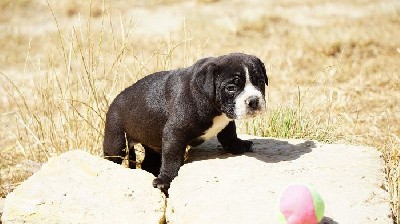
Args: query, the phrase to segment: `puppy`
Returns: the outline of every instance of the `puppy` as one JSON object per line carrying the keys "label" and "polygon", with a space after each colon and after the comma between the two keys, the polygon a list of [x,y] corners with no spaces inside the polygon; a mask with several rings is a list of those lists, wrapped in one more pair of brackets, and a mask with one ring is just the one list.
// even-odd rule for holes
{"label": "puppy", "polygon": [[[264,64],[257,57],[240,53],[233,53],[224,56],[204,58],[189,67],[175,70],[158,72],[145,77],[123,91],[112,102],[106,115],[103,149],[105,158],[119,164],[126,155],[126,141],[133,144],[140,143],[145,149],[145,157],[141,165],[142,169],[149,171],[156,176],[153,182],[153,186],[166,193],[172,180],[177,176],[179,169],[183,164],[186,146],[196,146],[209,139],[216,136],[224,149],[233,154],[241,154],[252,150],[252,142],[239,139],[236,133],[235,119],[253,117],[265,110],[265,85],[269,84]],[[135,161],[136,157],[132,148],[129,152],[129,161]],[[130,164],[133,169],[135,164]]]}

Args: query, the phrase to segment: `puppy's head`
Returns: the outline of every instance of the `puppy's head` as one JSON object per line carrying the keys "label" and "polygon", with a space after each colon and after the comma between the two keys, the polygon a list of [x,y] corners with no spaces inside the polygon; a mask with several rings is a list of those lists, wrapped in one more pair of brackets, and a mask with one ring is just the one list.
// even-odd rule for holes
{"label": "puppy's head", "polygon": [[235,119],[239,119],[256,116],[265,110],[266,105],[265,98],[265,86],[268,85],[268,80],[265,67],[261,60],[253,56],[239,53],[235,53],[214,58],[202,59],[199,64],[201,68],[198,77],[197,82],[203,89],[203,91],[214,105],[222,112],[226,114],[228,118]]}

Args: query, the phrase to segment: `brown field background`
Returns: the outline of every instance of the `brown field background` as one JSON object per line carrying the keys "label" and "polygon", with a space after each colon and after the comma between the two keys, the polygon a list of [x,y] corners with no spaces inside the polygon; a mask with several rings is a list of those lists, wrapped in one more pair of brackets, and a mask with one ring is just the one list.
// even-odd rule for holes
{"label": "brown field background", "polygon": [[186,66],[205,56],[215,56],[233,52],[242,52],[256,55],[263,60],[268,70],[270,82],[267,92],[268,112],[260,118],[240,122],[240,132],[273,137],[314,139],[326,142],[340,142],[372,146],[381,151],[385,162],[388,185],[383,187],[390,192],[394,221],[398,222],[399,207],[400,115],[400,0],[351,0],[347,1],[307,0],[303,1],[289,0],[276,1],[260,0],[190,0],[108,1],[48,0],[1,0],[0,8],[0,196],[4,197],[22,181],[31,175],[49,157],[71,149],[84,148],[94,154],[101,154],[102,132],[107,106],[120,91],[142,77],[156,71]]}

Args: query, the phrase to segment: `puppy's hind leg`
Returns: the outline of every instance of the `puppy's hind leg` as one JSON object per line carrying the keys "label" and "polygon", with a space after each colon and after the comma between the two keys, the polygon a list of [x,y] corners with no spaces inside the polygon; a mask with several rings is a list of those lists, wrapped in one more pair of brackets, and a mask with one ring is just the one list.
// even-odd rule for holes
{"label": "puppy's hind leg", "polygon": [[135,146],[134,148],[135,143],[132,139],[127,136],[127,141],[129,149],[128,156],[128,164],[129,168],[134,169],[136,169],[136,155]]}
{"label": "puppy's hind leg", "polygon": [[113,112],[110,107],[109,113],[108,111],[107,115],[104,134],[103,149],[104,156],[105,158],[118,164],[122,164],[121,163],[126,154],[126,143],[125,134],[122,126],[119,120],[119,116]]}

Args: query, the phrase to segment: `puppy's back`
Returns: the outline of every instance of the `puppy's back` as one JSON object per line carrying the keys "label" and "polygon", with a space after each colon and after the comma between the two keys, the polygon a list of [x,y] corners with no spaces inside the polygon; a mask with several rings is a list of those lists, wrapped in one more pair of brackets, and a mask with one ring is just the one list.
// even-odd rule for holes
{"label": "puppy's back", "polygon": [[162,128],[167,120],[166,113],[165,84],[169,77],[169,72],[158,72],[145,77],[122,91],[114,100],[110,106],[107,115],[107,119],[118,120],[124,131],[131,139],[133,141],[146,144],[154,148],[161,148],[162,132]]}

